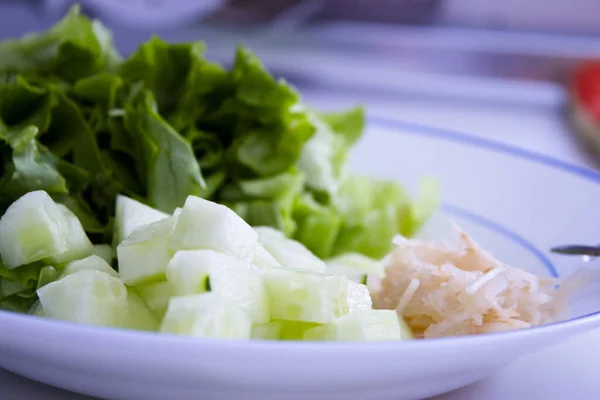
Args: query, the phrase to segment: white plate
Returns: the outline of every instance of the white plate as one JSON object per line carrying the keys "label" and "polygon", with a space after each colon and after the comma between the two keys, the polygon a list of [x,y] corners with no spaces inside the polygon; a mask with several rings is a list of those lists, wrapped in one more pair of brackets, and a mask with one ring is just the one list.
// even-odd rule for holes
{"label": "white plate", "polygon": [[[88,327],[0,312],[0,366],[33,379],[70,390],[109,399],[308,399],[418,399],[451,390],[482,379],[519,357],[600,325],[600,298],[597,281],[575,299],[573,319],[567,322],[517,332],[472,337],[393,343],[329,343],[251,342],[202,340]],[[423,175],[437,176],[443,185],[444,210],[501,259],[537,273],[567,276],[580,266],[581,259],[551,255],[546,251],[552,245],[600,240],[600,225],[594,217],[600,198],[600,174],[531,152],[459,133],[380,119],[371,119],[369,131],[354,152],[352,162],[356,170],[378,176],[398,179],[411,189]]]}

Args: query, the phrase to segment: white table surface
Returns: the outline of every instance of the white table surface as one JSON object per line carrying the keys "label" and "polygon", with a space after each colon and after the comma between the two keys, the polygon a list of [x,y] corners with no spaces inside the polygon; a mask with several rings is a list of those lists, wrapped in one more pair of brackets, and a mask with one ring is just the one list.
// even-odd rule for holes
{"label": "white table surface", "polygon": [[[591,161],[582,154],[565,127],[565,123],[560,114],[560,98],[548,99],[541,106],[521,107],[501,107],[491,104],[481,104],[428,100],[413,100],[403,97],[393,100],[361,95],[351,95],[340,98],[315,92],[305,94],[307,98],[318,106],[329,108],[361,101],[369,106],[369,111],[374,115],[398,118],[412,122],[454,129],[490,138],[544,153],[571,162],[591,166]],[[483,381],[450,394],[440,396],[435,400],[492,400],[569,399],[578,396],[584,399],[596,398],[600,390],[600,383],[595,366],[600,358],[600,331],[593,331],[557,346],[525,357]],[[65,392],[18,377],[0,369],[0,398],[4,400],[26,399],[72,400],[88,398]]]}

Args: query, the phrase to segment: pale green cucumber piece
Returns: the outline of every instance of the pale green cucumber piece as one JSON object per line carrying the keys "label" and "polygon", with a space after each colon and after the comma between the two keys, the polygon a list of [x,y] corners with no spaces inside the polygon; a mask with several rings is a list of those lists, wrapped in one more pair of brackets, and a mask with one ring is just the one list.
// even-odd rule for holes
{"label": "pale green cucumber piece", "polygon": [[264,246],[259,243],[257,243],[254,254],[252,263],[257,266],[265,269],[268,268],[277,268],[281,266],[277,260],[272,256],[270,252],[265,249]]}
{"label": "pale green cucumber piece", "polygon": [[6,268],[11,269],[40,260],[60,255],[68,250],[67,233],[69,229],[64,214],[58,206],[45,191],[33,191],[24,195],[10,205],[0,220],[0,255]]}
{"label": "pale green cucumber piece", "polygon": [[45,314],[43,308],[39,300],[32,305],[28,312],[28,314],[41,317],[45,316]]}
{"label": "pale green cucumber piece", "polygon": [[144,285],[136,286],[135,290],[145,302],[150,310],[161,320],[166,312],[170,300],[174,295],[174,289],[170,283],[164,281],[162,282],[157,282]]}
{"label": "pale green cucumber piece", "polygon": [[279,321],[281,324],[280,340],[295,341],[299,341],[303,340],[305,332],[311,329],[322,325],[310,322],[294,321]]}
{"label": "pale green cucumber piece", "polygon": [[347,315],[340,318],[334,322],[336,329],[336,335],[335,340],[342,341],[365,341],[388,340],[399,340],[403,339],[398,316],[394,310],[361,310]]}
{"label": "pale green cucumber piece", "polygon": [[104,272],[114,277],[119,277],[119,275],[105,260],[100,257],[95,255],[91,255],[83,259],[70,262],[65,268],[61,274],[61,278],[72,274],[82,270],[94,270]]}
{"label": "pale green cucumber piece", "polygon": [[200,293],[209,290],[238,305],[242,310],[246,312],[253,322],[259,324],[269,322],[269,306],[264,285],[263,271],[250,263],[213,250],[181,250],[176,253],[169,263],[167,270],[167,279],[175,289],[176,295],[181,296]]}
{"label": "pale green cucumber piece", "polygon": [[307,341],[331,341],[335,340],[336,328],[334,324],[328,323],[329,324],[319,325],[305,331],[303,334],[302,340]]}
{"label": "pale green cucumber piece", "polygon": [[253,325],[251,333],[251,339],[262,340],[279,340],[281,336],[282,326],[282,322],[278,321],[273,321],[265,324],[257,324]]}
{"label": "pale green cucumber piece", "polygon": [[131,286],[146,283],[162,281],[166,280],[166,269],[169,262],[174,253],[168,244],[178,217],[172,216],[143,226],[139,228],[132,233],[122,242],[117,247],[117,256],[119,264],[119,274],[124,283]]}
{"label": "pale green cucumber piece", "polygon": [[297,340],[303,340],[304,333],[314,328],[322,325],[314,323],[295,321],[288,321],[276,320],[263,324],[254,325],[252,329],[252,339],[269,340],[286,340],[290,341]]}
{"label": "pale green cucumber piece", "polygon": [[66,222],[65,238],[67,245],[67,250],[57,255],[49,257],[48,260],[53,263],[59,264],[68,262],[86,257],[92,254],[93,246],[86,234],[79,220],[72,211],[62,204],[56,204],[62,213]]}
{"label": "pale green cucumber piece", "polygon": [[174,297],[170,300],[168,309],[160,328],[160,332],[196,337],[230,339],[250,339],[252,324],[249,317],[235,304],[214,293],[205,293],[203,294],[180,297]]}
{"label": "pale green cucumber piece", "polygon": [[256,227],[255,230],[259,236],[259,242],[274,258],[282,267],[290,269],[320,273],[326,273],[327,269],[325,262],[318,258],[303,245],[297,241],[287,238],[284,233],[276,229],[269,227]]}
{"label": "pale green cucumber piece", "polygon": [[348,283],[348,290],[347,295],[348,309],[349,313],[360,310],[368,310],[372,309],[372,300],[368,289],[366,285],[362,284],[349,280]]}
{"label": "pale green cucumber piece", "polygon": [[240,217],[233,211],[225,206],[194,196],[189,196],[184,205],[174,231],[171,245],[174,250],[189,250],[208,249],[231,255],[243,260],[251,262],[254,256],[255,247],[258,241],[258,234]]}
{"label": "pale green cucumber piece", "polygon": [[123,327],[127,325],[128,309],[127,290],[124,284],[118,279],[104,272],[93,270],[82,270],[44,286],[36,291],[46,316],[51,318],[79,323],[112,327]]}
{"label": "pale green cucumber piece", "polygon": [[116,208],[113,238],[113,245],[116,246],[124,240],[137,229],[143,226],[160,220],[169,217],[169,215],[144,204],[138,201],[123,195],[118,195],[116,201]]}
{"label": "pale green cucumber piece", "polygon": [[347,299],[348,279],[344,276],[327,276],[297,271],[288,270],[281,268],[266,269],[264,278],[271,311],[271,318],[284,320],[310,322],[323,324],[331,321],[347,313],[348,309]]}
{"label": "pale green cucumber piece", "polygon": [[[403,340],[412,338],[412,334],[408,336],[402,331],[399,318],[394,310],[361,310],[350,313],[335,320],[326,327],[316,334],[324,334],[324,340],[347,341],[374,341]],[[316,335],[314,333],[309,332],[306,336]]]}
{"label": "pale green cucumber piece", "polygon": [[93,246],[92,254],[97,256],[101,258],[105,261],[110,265],[112,265],[112,263],[116,256],[116,254],[112,246],[105,244],[101,244],[97,245]]}
{"label": "pale green cucumber piece", "polygon": [[414,335],[412,331],[406,322],[402,317],[398,316],[400,327],[401,334],[401,338],[404,340],[409,339],[414,339]]}
{"label": "pale green cucumber piece", "polygon": [[385,275],[385,268],[382,262],[373,259],[358,253],[346,253],[326,261],[328,273],[336,275],[346,275],[349,279],[363,284],[367,275],[375,276],[380,278]]}
{"label": "pale green cucumber piece", "polygon": [[129,315],[128,323],[127,327],[131,329],[147,331],[157,331],[159,326],[159,320],[150,310],[142,298],[132,289],[128,288],[127,296]]}

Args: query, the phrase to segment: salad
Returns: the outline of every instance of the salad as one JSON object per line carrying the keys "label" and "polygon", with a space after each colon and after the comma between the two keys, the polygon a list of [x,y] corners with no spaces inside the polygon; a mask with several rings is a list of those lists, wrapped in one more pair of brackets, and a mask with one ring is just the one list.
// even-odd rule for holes
{"label": "salad", "polygon": [[[48,31],[0,43],[0,259],[0,309],[87,324],[200,337],[275,340],[399,340],[520,328],[548,322],[562,297],[543,279],[507,268],[484,257],[474,258],[471,244],[449,251],[447,247],[409,240],[437,209],[439,195],[436,181],[425,178],[415,201],[395,182],[349,173],[346,158],[363,131],[365,116],[361,107],[338,113],[321,113],[302,102],[299,93],[283,80],[273,78],[250,51],[238,46],[231,69],[206,60],[202,42],[169,44],[154,36],[125,59],[113,46],[110,32],[97,21],[89,20],[74,6],[65,18]],[[527,310],[515,307],[526,302]]]}

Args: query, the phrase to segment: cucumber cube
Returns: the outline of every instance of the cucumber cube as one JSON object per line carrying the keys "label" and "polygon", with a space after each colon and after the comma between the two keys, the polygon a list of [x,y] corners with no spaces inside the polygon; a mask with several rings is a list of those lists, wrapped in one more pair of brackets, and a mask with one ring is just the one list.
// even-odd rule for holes
{"label": "cucumber cube", "polygon": [[11,269],[40,260],[60,255],[69,249],[67,239],[69,228],[63,212],[45,191],[33,191],[24,195],[9,206],[0,220],[0,255],[6,268]]}
{"label": "cucumber cube", "polygon": [[313,328],[317,327],[322,325],[316,323],[296,321],[280,321],[281,325],[280,340],[293,341],[299,341],[303,340],[305,332]]}
{"label": "cucumber cube", "polygon": [[212,250],[181,250],[176,253],[169,263],[167,270],[167,278],[174,288],[176,295],[181,296],[200,293],[209,290],[238,305],[242,310],[246,312],[253,322],[258,324],[265,323],[269,320],[269,307],[264,286],[263,271],[249,263],[228,255]]}
{"label": "cucumber cube", "polygon": [[348,307],[349,313],[360,310],[368,310],[372,309],[372,300],[368,289],[366,285],[362,284],[349,280],[348,283]]}
{"label": "cucumber cube", "polygon": [[43,308],[41,304],[38,299],[31,307],[28,312],[29,315],[39,316],[41,317],[45,316],[45,314]]}
{"label": "cucumber cube", "polygon": [[281,336],[282,326],[282,322],[278,321],[274,321],[264,324],[259,324],[253,325],[251,333],[251,339],[264,340],[279,340]]}
{"label": "cucumber cube", "polygon": [[385,273],[384,266],[381,262],[370,258],[358,253],[347,253],[331,259],[326,262],[327,266],[327,270],[329,274],[340,275],[346,275],[349,279],[360,283],[364,283],[366,275],[371,275],[379,277],[383,277]]}
{"label": "cucumber cube", "polygon": [[164,281],[166,278],[166,269],[169,262],[174,253],[171,249],[169,245],[170,238],[177,220],[177,218],[173,216],[142,226],[129,235],[126,239],[117,246],[117,255],[119,263],[119,273],[124,283],[131,286],[146,283]]}
{"label": "cucumber cube", "polygon": [[203,294],[180,297],[174,297],[170,300],[168,309],[161,326],[160,332],[196,337],[230,339],[250,339],[252,324],[249,317],[235,304],[214,293]]}
{"label": "cucumber cube", "polygon": [[169,215],[146,205],[138,201],[122,195],[118,195],[116,201],[116,207],[113,243],[115,246],[119,244],[138,228],[145,225],[155,222],[168,217]]}
{"label": "cucumber cube", "polygon": [[152,283],[135,287],[136,292],[137,292],[147,305],[150,310],[161,320],[166,312],[170,300],[174,295],[174,289],[169,282],[164,281],[160,282]]}
{"label": "cucumber cube", "polygon": [[82,270],[46,285],[37,291],[40,302],[47,317],[73,322],[111,327],[126,327],[128,312],[127,290],[121,280],[103,272],[92,270]]}
{"label": "cucumber cube", "polygon": [[273,257],[279,264],[285,268],[320,273],[326,273],[326,264],[312,253],[304,246],[300,243],[294,240],[288,238],[280,231],[270,227],[258,227],[254,229],[259,234],[259,242]]}
{"label": "cucumber cube", "polygon": [[65,206],[61,204],[56,204],[62,213],[66,222],[65,226],[66,228],[64,233],[67,246],[67,250],[57,255],[49,257],[50,262],[58,264],[64,263],[83,258],[92,254],[93,246],[86,234],[78,218]]}
{"label": "cucumber cube", "polygon": [[128,304],[129,316],[127,327],[131,329],[147,331],[157,331],[159,324],[157,317],[152,313],[142,298],[130,288],[128,288],[127,300]]}
{"label": "cucumber cube", "polygon": [[274,268],[265,271],[265,283],[270,304],[271,318],[284,320],[309,322],[325,324],[347,313],[348,309],[347,299],[348,279],[344,276],[326,276],[297,271],[293,271],[280,268]]}
{"label": "cucumber cube", "polygon": [[328,323],[329,324],[319,325],[305,331],[302,338],[305,341],[331,341],[335,340],[336,328],[334,324]]}
{"label": "cucumber cube", "polygon": [[119,274],[104,260],[98,256],[92,255],[80,260],[73,261],[68,264],[63,271],[61,275],[61,278],[72,274],[82,270],[94,270],[104,272],[114,277],[119,277]]}
{"label": "cucumber cube", "polygon": [[108,263],[110,265],[111,265],[116,255],[114,249],[109,245],[103,244],[99,244],[101,245],[94,245],[93,247],[92,254],[98,256]]}
{"label": "cucumber cube", "polygon": [[[359,310],[341,317],[329,324],[319,332],[316,332],[324,335],[324,340],[349,341],[375,341],[411,339],[412,335],[408,336],[405,332],[402,331],[399,318],[394,310]],[[304,335],[314,336],[315,332],[310,332]]]}
{"label": "cucumber cube", "polygon": [[189,250],[208,249],[218,251],[251,262],[254,256],[255,247],[258,241],[258,234],[241,218],[230,209],[222,205],[190,195],[186,201],[182,210],[172,238],[171,245],[174,250]]}
{"label": "cucumber cube", "polygon": [[255,265],[264,269],[282,267],[273,256],[259,243],[256,246],[254,254],[252,263]]}
{"label": "cucumber cube", "polygon": [[303,340],[304,333],[318,326],[325,326],[320,324],[294,321],[286,321],[278,320],[263,324],[253,325],[251,339],[268,340],[286,340],[290,341],[295,340]]}

